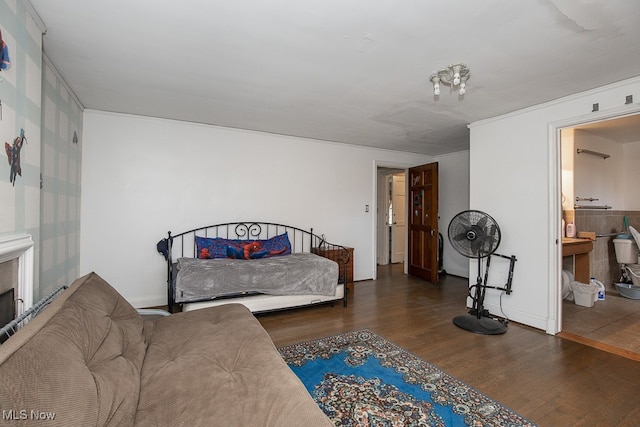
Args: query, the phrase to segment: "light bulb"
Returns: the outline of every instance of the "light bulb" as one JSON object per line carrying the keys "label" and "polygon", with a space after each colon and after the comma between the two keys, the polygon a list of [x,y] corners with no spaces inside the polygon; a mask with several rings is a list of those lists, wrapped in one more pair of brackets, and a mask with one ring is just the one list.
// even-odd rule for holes
{"label": "light bulb", "polygon": [[459,71],[457,71],[454,73],[453,84],[454,86],[458,85],[460,82],[460,75]]}
{"label": "light bulb", "polygon": [[440,96],[440,79],[438,75],[434,74],[431,76],[431,80],[433,84],[434,91],[434,95],[438,96],[439,94]]}
{"label": "light bulb", "polygon": [[463,96],[466,92],[466,82],[468,79],[469,75],[467,74],[463,76],[462,75],[459,90],[459,94]]}

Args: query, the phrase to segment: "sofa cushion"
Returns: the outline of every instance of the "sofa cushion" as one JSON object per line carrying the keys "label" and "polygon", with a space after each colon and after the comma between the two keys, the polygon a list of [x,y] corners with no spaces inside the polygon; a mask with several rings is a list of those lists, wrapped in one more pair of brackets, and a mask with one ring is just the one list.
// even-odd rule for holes
{"label": "sofa cushion", "polygon": [[135,426],[261,426],[294,427],[332,426],[330,422],[310,397],[304,386],[284,362],[267,333],[247,308],[239,304],[230,304],[215,307],[173,314],[155,322],[153,329],[149,329],[148,346],[142,371],[140,402]]}
{"label": "sofa cushion", "polygon": [[77,280],[41,313],[0,347],[0,400],[3,410],[12,410],[19,417],[19,411],[26,411],[25,416],[32,421],[32,411],[54,414],[55,419],[49,425],[72,426],[132,426],[139,397],[140,372],[146,347],[142,333],[143,321],[134,308],[97,274],[91,273]]}

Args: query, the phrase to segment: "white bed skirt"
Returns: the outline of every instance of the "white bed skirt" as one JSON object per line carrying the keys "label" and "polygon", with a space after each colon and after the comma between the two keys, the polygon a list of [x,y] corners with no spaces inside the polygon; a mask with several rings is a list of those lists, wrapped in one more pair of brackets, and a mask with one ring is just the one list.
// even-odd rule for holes
{"label": "white bed skirt", "polygon": [[342,299],[344,295],[344,285],[339,283],[334,296],[320,295],[293,295],[287,296],[265,295],[256,295],[243,297],[220,299],[191,303],[184,303],[182,307],[182,311],[190,311],[210,307],[233,303],[240,303],[247,307],[251,312],[256,313],[278,310],[288,308],[301,307],[323,303]]}

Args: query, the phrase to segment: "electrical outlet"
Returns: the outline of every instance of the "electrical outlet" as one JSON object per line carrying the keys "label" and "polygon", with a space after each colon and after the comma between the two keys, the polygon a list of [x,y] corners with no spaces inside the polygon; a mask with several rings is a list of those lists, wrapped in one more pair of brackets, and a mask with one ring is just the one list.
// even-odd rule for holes
{"label": "electrical outlet", "polygon": [[633,103],[633,95],[627,95],[626,98],[625,104],[629,104]]}
{"label": "electrical outlet", "polygon": [[369,204],[365,205],[365,212],[368,213],[369,211],[369,205],[367,205]]}

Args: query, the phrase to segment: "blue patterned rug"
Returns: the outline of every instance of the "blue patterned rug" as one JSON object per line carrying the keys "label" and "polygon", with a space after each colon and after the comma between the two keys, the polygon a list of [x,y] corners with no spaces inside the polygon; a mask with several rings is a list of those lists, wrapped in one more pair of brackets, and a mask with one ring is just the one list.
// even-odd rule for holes
{"label": "blue patterned rug", "polygon": [[320,407],[336,426],[533,426],[534,424],[493,400],[432,365],[368,330],[361,330],[279,348],[280,352],[290,367],[302,381]]}

